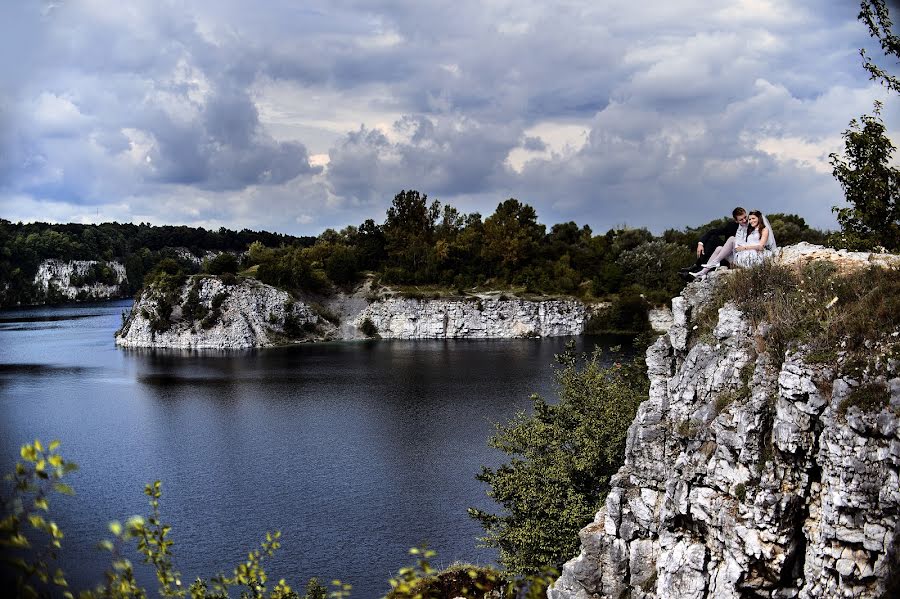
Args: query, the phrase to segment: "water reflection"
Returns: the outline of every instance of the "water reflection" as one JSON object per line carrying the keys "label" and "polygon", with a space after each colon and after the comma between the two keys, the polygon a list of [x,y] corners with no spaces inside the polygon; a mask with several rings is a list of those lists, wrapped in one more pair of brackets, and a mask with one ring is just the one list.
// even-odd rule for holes
{"label": "water reflection", "polygon": [[[474,546],[481,529],[465,515],[467,506],[492,507],[474,476],[482,465],[496,465],[501,458],[485,444],[495,424],[528,407],[531,392],[553,397],[553,355],[563,350],[567,339],[324,343],[245,351],[125,350],[115,348],[112,335],[129,303],[114,303],[0,313],[0,323],[15,320],[23,329],[0,328],[0,465],[8,471],[21,443],[38,437],[62,439],[65,455],[83,466],[73,479],[79,497],[59,502],[59,523],[68,531],[65,564],[75,585],[82,588],[98,580],[107,561],[92,548],[104,535],[107,520],[145,511],[142,485],[157,478],[164,480],[163,512],[173,527],[179,565],[187,579],[226,570],[244,558],[266,530],[281,529],[285,544],[270,569],[298,587],[311,575],[353,582],[355,597],[381,596],[388,575],[407,561],[406,549],[427,540],[443,560],[493,561],[494,553]],[[579,352],[620,340],[576,338]],[[141,571],[142,583],[156,588],[150,573]],[[61,326],[49,331],[42,322]]]}

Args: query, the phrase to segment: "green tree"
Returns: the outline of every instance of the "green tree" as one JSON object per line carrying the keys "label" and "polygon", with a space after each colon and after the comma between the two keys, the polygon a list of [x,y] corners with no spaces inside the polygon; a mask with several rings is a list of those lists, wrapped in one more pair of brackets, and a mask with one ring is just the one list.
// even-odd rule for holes
{"label": "green tree", "polygon": [[521,412],[507,425],[499,425],[489,444],[513,458],[496,469],[484,467],[477,478],[489,485],[488,495],[503,507],[501,515],[470,508],[469,514],[481,523],[486,534],[482,541],[499,549],[501,562],[513,574],[536,575],[547,567],[559,567],[576,553],[579,545],[578,532],[601,507],[609,488],[609,480],[622,464],[627,429],[648,390],[645,368],[640,360],[604,367],[597,352],[582,362],[570,350],[557,358],[563,366],[557,374],[560,401],[553,405],[534,395],[532,415]]}
{"label": "green tree", "polygon": [[215,275],[221,275],[227,273],[236,274],[239,268],[238,258],[233,254],[229,253],[221,253],[213,258],[204,261],[203,268],[207,273]]}
{"label": "green tree", "polygon": [[383,262],[385,255],[385,245],[386,241],[382,227],[378,225],[372,219],[368,219],[359,226],[355,240],[355,246],[357,250],[360,268],[372,270],[377,269]]}
{"label": "green tree", "polygon": [[291,246],[278,251],[274,257],[260,264],[257,274],[258,279],[267,284],[293,291],[302,291],[325,292],[329,290],[329,282],[321,271],[314,269],[306,248]]}
{"label": "green tree", "polygon": [[820,230],[809,227],[805,220],[798,215],[792,214],[772,213],[767,215],[779,246],[783,246],[792,245],[802,241],[817,244],[823,244],[826,240],[826,233]]}
{"label": "green tree", "polygon": [[832,243],[842,247],[861,250],[882,246],[892,251],[900,250],[900,169],[890,165],[895,148],[885,133],[885,125],[881,118],[881,104],[876,102],[873,115],[863,115],[859,121],[852,119],[849,129],[844,131],[845,149],[843,154],[832,153],[830,157],[834,175],[843,189],[848,206],[832,208],[842,229],[840,236],[832,237]]}
{"label": "green tree", "polygon": [[351,247],[342,244],[334,245],[329,255],[325,258],[324,263],[325,272],[329,279],[333,282],[340,285],[346,285],[356,281],[358,274],[358,262],[355,250]]}
{"label": "green tree", "polygon": [[639,285],[649,290],[656,290],[668,298],[680,291],[683,285],[677,275],[678,268],[686,264],[690,264],[694,256],[688,247],[658,240],[643,243],[631,249],[622,252],[617,261],[622,270],[625,284]]}
{"label": "green tree", "polygon": [[[861,9],[858,18],[866,24],[872,37],[877,39],[886,57],[894,57],[900,59],[900,37],[892,32],[892,23],[886,1],[882,0],[861,0]],[[880,82],[890,90],[900,93],[900,78],[890,74],[875,64],[867,54],[865,50],[861,48],[860,53],[864,61],[864,67],[870,74],[871,79]]]}
{"label": "green tree", "polygon": [[440,211],[440,203],[436,201],[429,206],[426,195],[413,190],[408,191],[404,190],[395,196],[392,205],[387,212],[387,218],[383,228],[387,257],[393,265],[401,269],[415,282],[423,281],[427,276],[425,271],[433,244],[436,224]]}
{"label": "green tree", "polygon": [[484,242],[482,254],[492,274],[510,277],[516,270],[530,262],[545,234],[545,227],[537,223],[537,216],[534,208],[515,199],[511,198],[499,204],[495,212],[483,222]]}

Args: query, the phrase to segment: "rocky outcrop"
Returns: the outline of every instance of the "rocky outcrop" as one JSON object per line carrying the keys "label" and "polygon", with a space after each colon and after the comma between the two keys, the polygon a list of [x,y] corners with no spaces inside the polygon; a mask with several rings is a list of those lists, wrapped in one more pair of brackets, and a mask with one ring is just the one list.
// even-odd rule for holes
{"label": "rocky outcrop", "polygon": [[653,308],[648,311],[648,320],[653,331],[660,332],[666,332],[674,325],[674,318],[671,309],[667,307],[663,307],[661,308]]}
{"label": "rocky outcrop", "polygon": [[410,339],[441,338],[503,338],[575,335],[584,332],[587,307],[577,300],[544,300],[532,301],[515,298],[432,299],[428,300],[392,298],[372,299],[371,288],[364,286],[354,293],[306,301],[296,300],[289,294],[253,279],[237,279],[229,286],[216,277],[198,275],[189,278],[176,289],[165,292],[157,287],[147,288],[136,301],[128,318],[116,336],[116,343],[127,347],[244,348],[323,339],[362,339],[367,328],[382,338]]}
{"label": "rocky outcrop", "polygon": [[867,264],[896,267],[900,265],[900,255],[895,254],[871,252],[856,252],[844,250],[834,250],[826,247],[805,242],[801,242],[794,245],[779,248],[777,258],[779,262],[786,264],[802,264],[817,260],[825,260],[835,263],[839,269],[852,269],[857,268],[862,264]]}
{"label": "rocky outcrop", "polygon": [[[758,351],[757,341],[766,335],[764,327],[754,331],[734,304],[725,304],[710,338],[697,339],[692,317],[714,289],[709,281],[689,285],[673,303],[673,327],[647,350],[650,397],[642,403],[628,433],[625,463],[614,478],[604,507],[581,533],[582,553],[565,564],[562,575],[548,591],[549,599],[621,598],[838,597],[886,597],[900,577],[900,380],[897,361],[889,363],[889,405],[869,413],[843,403],[860,381],[837,377],[829,364],[809,364],[801,353],[789,353],[781,363]],[[833,252],[828,259],[844,260]]]}
{"label": "rocky outcrop", "polygon": [[145,289],[135,303],[129,316],[116,336],[116,344],[125,347],[156,347],[237,349],[327,338],[333,335],[333,326],[318,315],[305,303],[295,301],[288,293],[251,279],[246,279],[228,286],[217,278],[197,274],[173,292],[151,287]]}
{"label": "rocky outcrop", "polygon": [[127,280],[125,267],[121,263],[114,261],[66,261],[50,259],[41,262],[35,275],[34,284],[38,289],[41,296],[48,301],[63,300],[101,300],[123,297],[128,294],[123,285]]}
{"label": "rocky outcrop", "polygon": [[544,300],[532,301],[514,298],[508,299],[491,299],[426,300],[393,298],[376,301],[366,306],[354,319],[354,324],[360,328],[366,318],[374,325],[381,337],[403,339],[440,338],[505,338],[561,336],[582,334],[586,320],[585,305],[577,300]]}
{"label": "rocky outcrop", "polygon": [[204,261],[208,261],[213,259],[224,253],[229,253],[240,259],[246,252],[227,251],[215,250],[208,250],[202,251],[202,255],[197,255],[185,247],[170,247],[165,250],[170,252],[178,261],[194,265],[195,267],[199,268],[203,265]]}

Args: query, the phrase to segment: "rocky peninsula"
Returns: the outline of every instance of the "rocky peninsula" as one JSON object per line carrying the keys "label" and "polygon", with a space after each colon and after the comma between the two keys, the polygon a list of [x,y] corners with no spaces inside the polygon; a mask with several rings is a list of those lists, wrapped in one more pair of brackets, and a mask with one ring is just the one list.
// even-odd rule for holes
{"label": "rocky peninsula", "polygon": [[153,347],[237,349],[309,341],[352,339],[375,337],[390,339],[459,339],[540,337],[575,335],[583,333],[589,312],[584,303],[574,299],[525,299],[495,295],[442,299],[418,299],[389,296],[374,296],[366,284],[351,294],[340,293],[330,297],[296,299],[286,292],[252,279],[242,279],[228,284],[218,277],[194,275],[174,290],[164,291],[150,285],[140,294],[122,328],[116,335],[116,344],[126,347]]}

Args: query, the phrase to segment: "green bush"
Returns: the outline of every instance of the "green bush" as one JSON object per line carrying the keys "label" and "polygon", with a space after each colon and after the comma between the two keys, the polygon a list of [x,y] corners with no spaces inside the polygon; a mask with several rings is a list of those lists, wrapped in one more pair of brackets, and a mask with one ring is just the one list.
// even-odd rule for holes
{"label": "green bush", "polygon": [[839,414],[844,415],[852,407],[858,407],[863,413],[877,412],[890,405],[890,392],[886,385],[882,383],[866,383],[852,389],[848,396],[841,403],[838,410]]}
{"label": "green bush", "polygon": [[[208,580],[199,578],[186,589],[182,584],[182,578],[173,561],[173,542],[170,538],[171,527],[163,522],[160,509],[162,493],[160,480],[144,487],[151,510],[147,517],[133,516],[123,523],[114,520],[109,526],[110,538],[99,542],[99,548],[110,553],[110,565],[105,574],[105,582],[78,594],[81,599],[120,599],[146,597],[148,592],[136,581],[131,560],[124,553],[132,547],[155,572],[159,584],[158,594],[165,598],[227,599],[229,588],[243,589],[241,595],[261,599],[301,599],[283,580],[271,585],[263,565],[280,547],[280,532],[267,533],[259,548],[248,553],[247,560],[234,568],[232,576],[216,575]],[[75,491],[61,480],[78,466],[63,459],[58,452],[59,442],[55,441],[45,448],[38,439],[33,444],[23,446],[20,453],[22,460],[7,479],[12,482],[10,493],[0,495],[2,510],[0,541],[14,575],[16,597],[37,597],[59,595],[70,599],[73,595],[62,569],[56,565],[64,536],[58,525],[47,518],[54,493],[73,495]],[[305,599],[321,599],[325,597],[317,580],[310,580]],[[348,597],[350,587],[337,582],[331,597]],[[46,547],[35,552],[39,539],[46,539]]]}
{"label": "green bush", "polygon": [[648,313],[650,307],[648,303],[635,288],[630,288],[617,295],[608,307],[593,313],[587,322],[585,332],[590,334],[609,333],[617,333],[638,334],[650,330],[650,325]]}
{"label": "green bush", "polygon": [[101,262],[96,262],[88,266],[84,274],[79,276],[74,274],[70,277],[69,284],[74,287],[81,287],[99,284],[112,286],[120,284],[117,272],[112,267],[105,263]]}
{"label": "green bush", "polygon": [[374,338],[378,337],[379,333],[377,326],[374,323],[369,317],[365,317],[360,324],[360,330],[365,336],[370,338]]}
{"label": "green bush", "polygon": [[623,281],[625,285],[639,285],[647,289],[661,290],[671,297],[679,292],[683,288],[683,283],[678,276],[678,269],[683,266],[692,262],[694,257],[690,249],[686,247],[661,240],[656,240],[643,243],[632,249],[623,252],[617,260],[623,274]]}
{"label": "green bush", "polygon": [[579,545],[578,532],[602,506],[609,487],[609,479],[623,463],[626,433],[639,405],[649,391],[643,359],[617,363],[609,367],[602,366],[598,352],[580,362],[570,350],[558,357],[562,367],[557,374],[560,402],[551,404],[533,395],[533,414],[520,413],[509,423],[499,426],[488,443],[513,458],[496,469],[484,467],[477,478],[489,485],[488,495],[500,504],[503,512],[495,514],[471,508],[469,514],[480,522],[486,534],[482,541],[500,550],[500,560],[510,573],[536,575],[547,567],[558,568],[576,553]]}
{"label": "green bush", "polygon": [[346,285],[355,282],[358,277],[358,262],[355,249],[342,245],[335,245],[332,249],[330,254],[324,261],[324,265],[325,273],[330,280],[339,285]]}
{"label": "green bush", "polygon": [[203,262],[203,271],[209,274],[216,275],[221,275],[228,273],[233,275],[237,273],[239,269],[239,263],[237,258],[234,254],[228,253],[222,253],[212,258]]}
{"label": "green bush", "polygon": [[211,306],[209,311],[201,321],[202,328],[209,329],[213,327],[219,319],[221,315],[221,308],[224,303],[229,297],[227,292],[223,291],[216,294],[211,301]]}
{"label": "green bush", "polygon": [[413,566],[400,569],[397,575],[389,580],[391,589],[384,599],[447,599],[454,598],[477,599],[499,598],[518,599],[545,599],[547,587],[559,576],[558,571],[551,569],[545,569],[539,574],[526,577],[512,577],[490,566],[479,566],[471,564],[456,564],[439,571],[432,567],[430,560],[437,554],[433,551],[423,547],[410,549],[410,554],[417,560]]}
{"label": "green bush", "polygon": [[298,338],[303,336],[305,332],[309,332],[308,323],[307,322],[303,322],[292,312],[287,312],[285,315],[282,328],[285,334],[292,338]]}
{"label": "green bush", "polygon": [[201,320],[205,318],[209,311],[207,307],[200,301],[199,293],[202,286],[202,279],[198,277],[194,279],[185,301],[182,305],[182,316],[184,319],[192,322]]}

